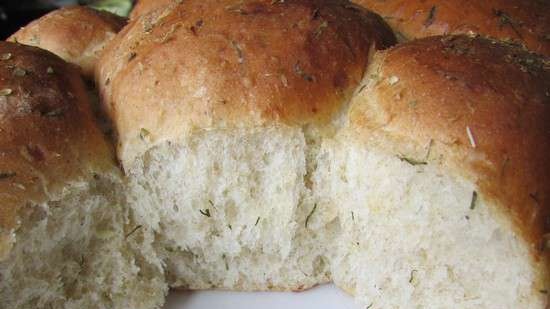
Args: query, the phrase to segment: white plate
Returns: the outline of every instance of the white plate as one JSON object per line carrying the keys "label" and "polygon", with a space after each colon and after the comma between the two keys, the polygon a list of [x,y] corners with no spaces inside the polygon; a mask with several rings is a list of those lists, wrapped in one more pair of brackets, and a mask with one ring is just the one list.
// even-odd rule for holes
{"label": "white plate", "polygon": [[289,292],[236,292],[214,291],[186,292],[171,292],[168,298],[167,303],[164,309],[274,309],[339,309],[362,309],[354,301],[351,297],[347,295],[333,285],[323,285],[307,291],[297,293]]}

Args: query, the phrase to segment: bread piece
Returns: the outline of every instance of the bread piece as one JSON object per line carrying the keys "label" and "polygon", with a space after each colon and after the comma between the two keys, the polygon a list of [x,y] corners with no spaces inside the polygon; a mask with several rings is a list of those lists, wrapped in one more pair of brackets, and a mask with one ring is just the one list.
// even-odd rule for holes
{"label": "bread piece", "polygon": [[550,73],[547,61],[516,47],[486,39],[464,36],[434,37],[403,44],[376,55],[366,75],[365,86],[354,98],[350,106],[349,123],[334,140],[327,140],[321,149],[313,190],[324,196],[324,203],[336,208],[341,226],[341,237],[336,243],[331,271],[336,283],[351,292],[367,306],[376,308],[548,308],[548,276],[550,189],[550,167],[547,154],[550,150]]}
{"label": "bread piece", "polygon": [[308,226],[308,216],[315,207],[309,188],[309,172],[314,169],[314,153],[321,135],[331,135],[338,125],[337,115],[344,107],[361,80],[372,52],[394,43],[393,35],[379,17],[344,1],[195,1],[184,1],[172,10],[146,15],[127,26],[107,48],[99,63],[97,81],[106,109],[114,121],[118,137],[118,155],[129,178],[128,199],[142,219],[141,224],[155,230],[159,236],[156,245],[166,264],[169,284],[193,289],[216,288],[257,290],[274,289],[301,289],[330,280],[324,245],[333,237],[332,226]]}
{"label": "bread piece", "polygon": [[403,40],[407,40],[435,35],[474,33],[521,44],[533,51],[550,57],[550,5],[548,1],[495,0],[478,1],[474,0],[447,0],[443,1],[433,0],[429,1],[391,0],[382,1],[376,0],[355,0],[353,1],[381,15]]}
{"label": "bread piece", "polygon": [[137,228],[125,203],[120,174],[110,147],[96,126],[90,111],[89,101],[83,82],[75,69],[53,54],[37,48],[0,41],[0,192],[2,199],[0,206],[0,298],[1,308],[152,308],[161,304],[166,289],[159,260],[149,248],[153,237],[147,230]]}
{"label": "bread piece", "polygon": [[48,50],[59,56],[68,62],[78,65],[85,76],[92,78],[95,64],[105,46],[125,24],[125,19],[104,11],[99,11],[83,6],[71,6],[56,10],[32,22],[9,37],[7,41],[15,41],[23,44],[35,46]]}
{"label": "bread piece", "polygon": [[140,17],[156,10],[162,9],[162,8],[170,5],[174,6],[182,2],[182,0],[138,0],[133,7],[129,17],[131,20],[136,19]]}

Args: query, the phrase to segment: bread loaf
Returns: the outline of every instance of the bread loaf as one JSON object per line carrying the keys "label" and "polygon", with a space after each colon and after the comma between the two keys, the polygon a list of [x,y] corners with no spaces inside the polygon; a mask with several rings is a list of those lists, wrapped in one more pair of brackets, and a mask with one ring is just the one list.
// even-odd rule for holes
{"label": "bread loaf", "polygon": [[130,19],[135,19],[141,16],[146,15],[151,12],[156,10],[161,9],[166,6],[171,6],[169,5],[175,6],[183,1],[177,0],[137,0],[130,14]]}
{"label": "bread loaf", "polygon": [[[160,234],[159,247],[171,286],[198,289],[213,287],[231,289],[302,289],[331,279],[358,298],[366,307],[545,308],[548,282],[546,254],[542,251],[546,235],[548,176],[544,150],[548,145],[548,68],[544,60],[516,46],[472,36],[437,37],[401,45],[386,52],[374,53],[369,41],[357,40],[377,29],[380,35],[387,31],[367,24],[334,23],[338,10],[355,17],[365,11],[348,3],[333,1],[246,2],[238,5],[190,1],[141,17],[121,33],[107,49],[98,66],[98,86],[118,134],[118,153],[128,178],[129,201],[142,221]],[[291,29],[310,29],[307,38]],[[363,83],[355,76],[365,76]]]}
{"label": "bread loaf", "polygon": [[[436,35],[457,34],[478,34],[522,45],[535,52],[548,56],[550,55],[550,21],[548,12],[550,8],[548,1],[507,1],[501,0],[479,1],[472,1],[448,0],[444,1],[376,0],[353,0],[352,2],[362,6],[382,16],[395,32],[399,41],[404,41]],[[172,0],[138,0],[129,17],[133,19],[153,11],[165,8],[171,8],[182,1]]]}
{"label": "bread loaf", "polygon": [[2,308],[152,308],[161,303],[166,290],[160,263],[147,248],[150,241],[137,230],[131,239],[125,236],[137,226],[132,222],[122,194],[122,181],[111,148],[96,126],[92,117],[85,87],[76,70],[54,55],[41,49],[0,41],[0,190],[2,197],[0,208],[0,302]]}
{"label": "bread loaf", "polygon": [[523,45],[533,51],[550,57],[550,19],[549,15],[550,5],[549,1],[491,0],[480,1],[472,0],[448,0],[442,1],[434,0],[430,1],[390,0],[383,1],[375,0],[352,0],[357,3],[381,15],[396,32],[401,40],[407,40],[429,36],[449,34],[464,34],[473,33]]}
{"label": "bread loaf", "polygon": [[365,86],[352,100],[347,118],[350,123],[322,147],[317,189],[325,198],[325,203],[338,209],[342,236],[336,243],[331,272],[336,283],[375,308],[545,308],[548,304],[548,253],[550,170],[545,154],[550,148],[550,95],[550,74],[546,63],[536,56],[516,47],[477,37],[453,36],[428,38],[396,46],[375,56],[366,74]]}
{"label": "bread loaf", "polygon": [[[11,308],[155,308],[161,305],[167,288],[253,290],[300,290],[331,281],[355,297],[364,308],[463,308],[546,309],[549,304],[550,167],[546,155],[550,150],[550,71],[548,59],[490,33],[430,37],[399,43],[381,17],[345,0],[195,0],[177,1],[149,10],[144,7],[154,2],[141,0],[130,22],[107,45],[94,70],[103,109],[113,123],[117,166],[109,144],[97,130],[78,74],[60,59],[42,50],[8,43],[0,43],[0,152],[0,190],[6,201],[0,208],[1,229],[0,300]],[[526,46],[540,53],[539,46],[526,39]],[[488,24],[473,20],[481,30]]]}
{"label": "bread loaf", "polygon": [[72,6],[56,10],[32,22],[12,35],[8,40],[42,48],[52,52],[68,62],[77,65],[85,76],[93,79],[94,66],[106,43],[113,38],[118,31],[126,24],[124,19],[108,12],[95,10],[84,6]]}
{"label": "bread loaf", "polygon": [[119,157],[129,178],[129,201],[143,221],[160,235],[158,244],[168,269],[172,285],[198,289],[214,287],[232,289],[300,289],[327,281],[329,277],[323,245],[331,235],[306,233],[303,223],[314,204],[305,181],[315,167],[312,160],[321,135],[332,135],[337,126],[333,116],[342,110],[362,78],[369,58],[376,49],[384,48],[395,42],[392,33],[377,16],[343,1],[295,1],[276,3],[269,1],[228,2],[224,6],[217,1],[186,1],[152,21],[146,17],[128,25],[106,50],[99,63],[97,84],[117,132]]}

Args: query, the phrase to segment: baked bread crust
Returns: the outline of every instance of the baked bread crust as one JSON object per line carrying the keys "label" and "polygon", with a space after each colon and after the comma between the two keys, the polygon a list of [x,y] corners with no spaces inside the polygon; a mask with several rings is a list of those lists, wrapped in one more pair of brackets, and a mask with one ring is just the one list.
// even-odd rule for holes
{"label": "baked bread crust", "polygon": [[411,39],[444,34],[466,34],[471,32],[503,40],[511,41],[523,44],[532,51],[548,56],[550,55],[550,21],[549,17],[550,5],[549,1],[493,0],[478,1],[474,0],[442,0],[422,1],[394,0],[381,1],[377,0],[355,0],[353,1],[381,15],[402,39]]}
{"label": "baked bread crust", "polygon": [[7,41],[12,41],[39,47],[50,51],[67,61],[80,67],[84,75],[88,77],[93,77],[94,67],[105,45],[126,23],[125,19],[104,11],[99,11],[83,6],[71,6],[56,10],[32,22],[9,37]]}
{"label": "baked bread crust", "polygon": [[276,2],[272,1],[240,1],[233,5],[220,5],[218,1],[205,1],[191,0],[170,10],[147,15],[128,25],[107,48],[99,63],[96,80],[106,109],[115,124],[119,138],[118,153],[122,162],[128,162],[150,146],[144,139],[154,143],[175,138],[194,128],[254,126],[272,122],[300,125],[310,123],[327,124],[350,97],[362,78],[372,52],[394,44],[393,34],[378,16],[345,1],[308,0]]}
{"label": "baked bread crust", "polygon": [[59,192],[69,182],[92,177],[94,173],[113,169],[114,156],[102,133],[98,130],[90,110],[90,104],[84,84],[77,70],[49,52],[33,47],[7,42],[0,42],[0,152],[0,191],[3,197],[0,206],[0,257],[5,257],[14,240],[12,232],[19,224],[19,212],[26,203],[40,203]]}
{"label": "baked bread crust", "polygon": [[536,259],[548,258],[550,223],[550,162],[547,157],[550,147],[550,72],[547,60],[515,46],[482,38],[464,36],[431,37],[402,44],[376,55],[375,60],[368,73],[370,77],[367,88],[355,98],[350,114],[351,126],[362,134],[366,140],[414,162],[427,162],[440,164],[454,173],[468,178],[476,184],[482,197],[496,202],[514,221],[520,232],[530,244]]}
{"label": "baked bread crust", "polygon": [[[119,158],[127,168],[145,151],[168,140],[166,154],[179,147],[170,143],[199,131],[227,129],[224,133],[273,125],[302,131],[298,142],[283,150],[290,154],[279,161],[290,161],[298,147],[304,153],[289,186],[306,192],[325,191],[308,183],[319,169],[318,144],[338,153],[338,142],[359,143],[359,150],[389,152],[388,158],[398,164],[435,165],[432,176],[465,179],[469,186],[455,199],[464,201],[473,188],[470,210],[474,211],[477,199],[490,206],[492,226],[506,229],[513,242],[504,243],[504,249],[521,246],[517,259],[529,273],[527,282],[537,289],[536,303],[547,295],[550,221],[550,162],[546,159],[550,146],[550,62],[517,45],[473,35],[441,36],[411,41],[384,51],[374,53],[395,43],[392,32],[379,17],[343,0],[258,0],[238,1],[186,0],[137,17],[108,45],[95,73],[105,110],[117,127]],[[5,108],[0,119],[0,182],[6,202],[0,206],[0,259],[15,241],[12,235],[26,203],[48,200],[71,181],[92,177],[98,171],[113,167],[113,155],[93,122],[84,88],[76,70],[48,52],[9,43],[0,43],[0,106]],[[197,189],[171,180],[190,176],[190,171],[208,169],[210,164],[182,164],[178,166],[169,164],[194,155],[191,151],[171,156],[143,156],[126,180],[137,180],[134,210],[159,202],[159,208],[144,209],[141,223],[124,238],[139,230],[145,231],[148,220],[159,226],[180,223],[191,226],[187,215],[194,210],[200,227],[213,218],[209,208],[200,209],[201,201],[213,210],[216,202],[201,188]],[[389,233],[385,224],[393,213],[380,212],[382,241],[411,240],[406,233]],[[476,230],[455,244],[455,233],[450,231],[445,243],[461,252],[477,235],[493,236]],[[283,147],[263,148],[256,146],[279,137],[269,132],[242,153],[265,154]],[[152,170],[150,162],[174,172],[164,179],[153,172],[141,179],[140,168]],[[342,197],[367,187],[351,187],[322,206],[345,207]],[[233,154],[220,151],[210,160],[206,151],[195,156],[213,163]],[[186,196],[177,190],[197,191],[184,211],[180,203]],[[165,254],[194,252],[187,247],[163,247]],[[222,270],[230,271],[224,251],[215,252]],[[480,264],[496,273],[514,259],[504,259],[503,264]],[[300,214],[305,230],[317,204],[314,199],[310,214]],[[319,174],[318,183],[338,176],[329,164],[327,176]],[[356,209],[376,208],[376,199],[370,204],[358,200]],[[360,152],[357,161],[341,159],[359,168],[366,160]],[[409,215],[394,220],[398,226],[408,219],[418,224],[417,216]],[[341,285],[351,293],[362,293],[353,286],[355,279]],[[470,266],[478,261],[470,256],[467,262],[457,257],[455,264]],[[251,161],[248,156],[235,155],[232,164]],[[156,210],[174,209],[161,215],[173,221],[154,218]],[[215,153],[229,134],[212,142]],[[259,205],[256,199],[235,199],[243,204]],[[352,231],[369,235],[370,224]],[[337,133],[327,138],[318,131],[336,129]],[[242,139],[238,135],[226,149],[239,146]],[[169,193],[166,205],[155,192]],[[238,192],[246,182],[259,182],[258,178],[235,184]],[[415,268],[403,282],[413,284]],[[448,255],[439,255],[439,262],[448,263]],[[232,231],[231,224],[221,220],[222,227]],[[384,165],[370,164],[370,168],[384,170]],[[455,232],[451,222],[442,229]],[[528,255],[523,243],[530,245],[532,256]],[[486,242],[498,255],[504,252]],[[524,285],[517,290],[530,297]],[[435,230],[431,224],[425,224],[428,233]],[[484,247],[471,245],[469,253]],[[170,241],[184,234],[173,232]],[[371,177],[367,173],[357,175],[358,179]],[[266,288],[288,289],[280,284]],[[352,249],[361,248],[359,241],[353,243]],[[281,204],[293,206],[306,200]],[[391,262],[389,254],[378,256]],[[258,170],[267,162],[259,160]],[[349,268],[355,271],[362,261]],[[333,245],[329,240],[320,247]],[[351,211],[351,221],[358,217]],[[150,189],[149,182],[159,185]],[[393,191],[397,184],[387,185]]]}
{"label": "baked bread crust", "polygon": [[130,13],[129,18],[134,19],[138,18],[143,15],[145,15],[151,12],[172,4],[173,5],[177,5],[180,0],[138,0],[135,4]]}

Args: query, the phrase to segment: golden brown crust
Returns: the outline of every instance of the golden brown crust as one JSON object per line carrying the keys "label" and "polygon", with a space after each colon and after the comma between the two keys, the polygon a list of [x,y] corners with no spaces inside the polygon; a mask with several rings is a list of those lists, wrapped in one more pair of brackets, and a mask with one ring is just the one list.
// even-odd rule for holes
{"label": "golden brown crust", "polygon": [[18,224],[19,212],[25,204],[40,203],[58,194],[60,190],[70,182],[88,178],[97,172],[106,171],[113,166],[113,156],[108,145],[96,126],[92,117],[88,99],[84,84],[77,71],[58,57],[46,51],[33,47],[6,42],[0,42],[0,192],[2,199],[0,206],[0,256],[6,253],[6,245],[7,237]]}
{"label": "golden brown crust", "polygon": [[179,137],[195,127],[201,128],[260,125],[275,122],[300,125],[312,122],[327,123],[356,88],[366,69],[370,52],[375,49],[385,48],[394,43],[393,34],[378,16],[343,1],[334,0],[260,1],[207,1],[192,0],[184,1],[172,10],[147,15],[129,24],[107,48],[98,65],[97,83],[107,110],[115,124],[119,138],[119,156],[123,162],[129,161],[152,143]]}
{"label": "golden brown crust", "polygon": [[169,5],[173,4],[174,5],[179,3],[177,2],[181,2],[184,0],[138,0],[134,6],[130,14],[129,18],[134,19],[138,18],[143,15],[145,15],[151,12],[162,8]]}
{"label": "golden brown crust", "polygon": [[23,44],[35,46],[48,50],[59,56],[68,62],[78,65],[86,77],[93,77],[93,69],[106,43],[112,39],[125,24],[125,19],[103,11],[98,11],[84,6],[73,6],[59,9],[48,14],[34,21],[11,36],[7,41],[16,41]]}
{"label": "golden brown crust", "polygon": [[466,34],[471,32],[504,40],[511,40],[523,44],[531,50],[550,57],[550,2],[541,0],[526,1],[520,0],[432,0],[428,1],[392,0],[353,0],[358,4],[362,5],[381,15],[396,32],[404,39],[412,39],[435,35],[452,34]]}
{"label": "golden brown crust", "polygon": [[550,159],[550,71],[548,59],[543,59],[518,47],[476,37],[462,36],[432,37],[399,45],[376,56],[373,67],[369,70],[370,80],[369,86],[354,101],[350,116],[351,126],[372,140],[378,140],[378,144],[393,144],[388,148],[399,156],[409,157],[409,161],[424,161],[443,164],[452,168],[476,183],[481,197],[495,201],[512,217],[537,253],[550,250],[545,244],[550,230]]}

